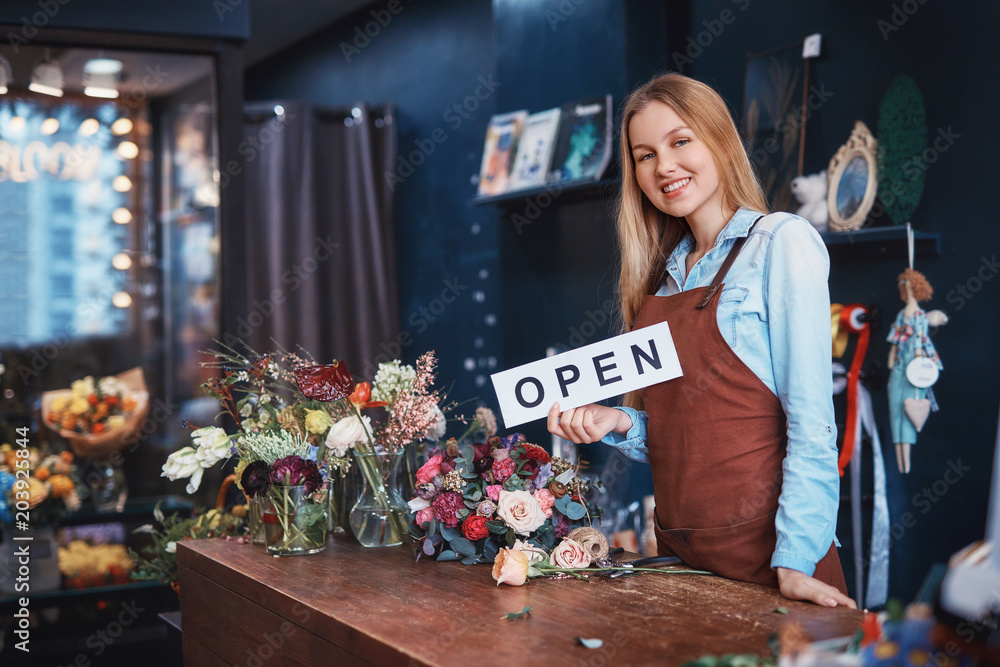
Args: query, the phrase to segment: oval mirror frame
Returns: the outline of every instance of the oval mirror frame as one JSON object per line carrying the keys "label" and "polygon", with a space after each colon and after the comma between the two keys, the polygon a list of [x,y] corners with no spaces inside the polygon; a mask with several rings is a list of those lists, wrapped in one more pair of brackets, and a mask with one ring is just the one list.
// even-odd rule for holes
{"label": "oval mirror frame", "polygon": [[[829,226],[832,231],[853,231],[861,228],[874,204],[877,190],[877,163],[876,159],[877,141],[863,122],[857,120],[848,141],[840,147],[831,160],[828,167],[829,181],[827,200],[829,215]],[[850,213],[837,207],[837,199],[844,174],[851,162],[858,157],[862,158],[867,166],[867,178],[863,195],[857,207]]]}

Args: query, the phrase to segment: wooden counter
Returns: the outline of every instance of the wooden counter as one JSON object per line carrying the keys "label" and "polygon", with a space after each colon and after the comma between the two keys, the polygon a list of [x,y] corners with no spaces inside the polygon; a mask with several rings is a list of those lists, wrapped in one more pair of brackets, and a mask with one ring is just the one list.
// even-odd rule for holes
{"label": "wooden counter", "polygon": [[[325,552],[313,556],[276,558],[267,555],[263,547],[220,540],[198,540],[177,543],[186,667],[225,665],[498,665],[672,665],[707,654],[766,652],[767,637],[790,619],[802,622],[817,639],[852,634],[860,625],[861,613],[843,608],[831,609],[786,600],[774,589],[707,576],[646,574],[614,579],[592,577],[589,581],[536,579],[521,587],[495,586],[488,567],[414,560],[410,546],[366,550],[346,535],[332,537]],[[600,649],[587,649],[573,641],[575,637],[598,638],[605,642]],[[529,618],[502,620],[502,614],[518,611],[530,605]],[[787,608],[788,616],[773,612],[779,607]]]}

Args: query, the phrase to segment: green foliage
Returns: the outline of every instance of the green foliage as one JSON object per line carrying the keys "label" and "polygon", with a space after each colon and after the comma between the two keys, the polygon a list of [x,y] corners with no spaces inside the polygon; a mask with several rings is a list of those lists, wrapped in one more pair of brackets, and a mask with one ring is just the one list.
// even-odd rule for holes
{"label": "green foliage", "polygon": [[531,610],[531,606],[526,606],[519,612],[512,612],[504,614],[500,619],[512,620],[522,618],[530,614]]}
{"label": "green foliage", "polygon": [[889,86],[880,103],[877,129],[878,151],[878,196],[891,220],[896,224],[904,224],[910,220],[922,196],[927,168],[922,156],[927,144],[928,131],[923,96],[913,79],[905,75],[898,75]]}
{"label": "green foliage", "polygon": [[215,508],[183,520],[177,512],[167,517],[159,510],[159,502],[153,512],[161,527],[148,524],[135,529],[134,533],[147,533],[152,536],[153,544],[142,548],[142,556],[130,548],[127,552],[137,565],[131,576],[135,580],[156,580],[168,585],[177,582],[176,543],[187,539],[197,539],[230,535],[238,535],[243,523],[241,519],[221,510]]}

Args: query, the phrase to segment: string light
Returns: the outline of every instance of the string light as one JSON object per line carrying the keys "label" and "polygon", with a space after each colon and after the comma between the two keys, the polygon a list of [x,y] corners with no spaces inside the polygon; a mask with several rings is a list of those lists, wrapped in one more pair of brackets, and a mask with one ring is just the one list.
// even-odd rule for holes
{"label": "string light", "polygon": [[132,182],[126,175],[119,175],[114,178],[112,182],[112,186],[115,191],[123,193],[132,189]]}
{"label": "string light", "polygon": [[139,152],[138,146],[134,142],[128,141],[123,141],[118,145],[117,150],[118,154],[123,158],[128,159],[133,159],[138,156]]}
{"label": "string light", "polygon": [[111,263],[114,268],[122,271],[127,270],[132,267],[132,261],[129,255],[123,251],[113,256]]}
{"label": "string light", "polygon": [[95,134],[100,129],[100,124],[98,120],[94,118],[89,118],[81,122],[77,132],[82,136],[90,136]]}
{"label": "string light", "polygon": [[123,309],[129,307],[132,302],[132,298],[127,292],[119,291],[112,296],[112,304],[117,307]]}
{"label": "string light", "polygon": [[128,224],[132,219],[132,214],[127,208],[119,207],[113,211],[112,216],[113,221],[118,224]]}

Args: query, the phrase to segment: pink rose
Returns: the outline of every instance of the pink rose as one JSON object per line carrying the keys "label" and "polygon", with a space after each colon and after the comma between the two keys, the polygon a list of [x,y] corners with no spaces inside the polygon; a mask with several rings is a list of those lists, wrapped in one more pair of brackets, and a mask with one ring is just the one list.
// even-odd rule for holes
{"label": "pink rose", "polygon": [[520,490],[509,492],[501,490],[499,496],[497,514],[516,534],[529,535],[543,525],[548,520],[537,499],[526,491]]}
{"label": "pink rose", "polygon": [[430,507],[428,507],[417,511],[415,519],[417,525],[422,526],[426,523],[428,523],[433,520],[434,516],[434,510]]}
{"label": "pink rose", "polygon": [[488,496],[493,502],[497,502],[499,499],[499,494],[502,489],[502,485],[486,485],[486,491]]}
{"label": "pink rose", "polygon": [[419,484],[424,484],[433,483],[434,478],[441,474],[441,465],[443,458],[439,453],[431,457],[425,464],[420,467],[416,473],[416,479]]}
{"label": "pink rose", "polygon": [[538,490],[533,494],[545,513],[547,518],[551,518],[555,499],[554,495],[548,490],[543,488]]}
{"label": "pink rose", "polygon": [[548,557],[547,551],[528,542],[524,542],[520,540],[516,540],[512,549],[523,552],[528,558],[529,565],[533,565],[537,563],[544,563]]}
{"label": "pink rose", "polygon": [[591,563],[590,555],[584,547],[575,541],[565,537],[553,551],[550,560],[553,565],[564,568],[587,568]]}
{"label": "pink rose", "polygon": [[504,548],[499,551],[495,559],[492,571],[492,575],[498,586],[503,583],[515,586],[523,585],[526,581],[529,565],[528,556],[523,552],[508,548]]}

